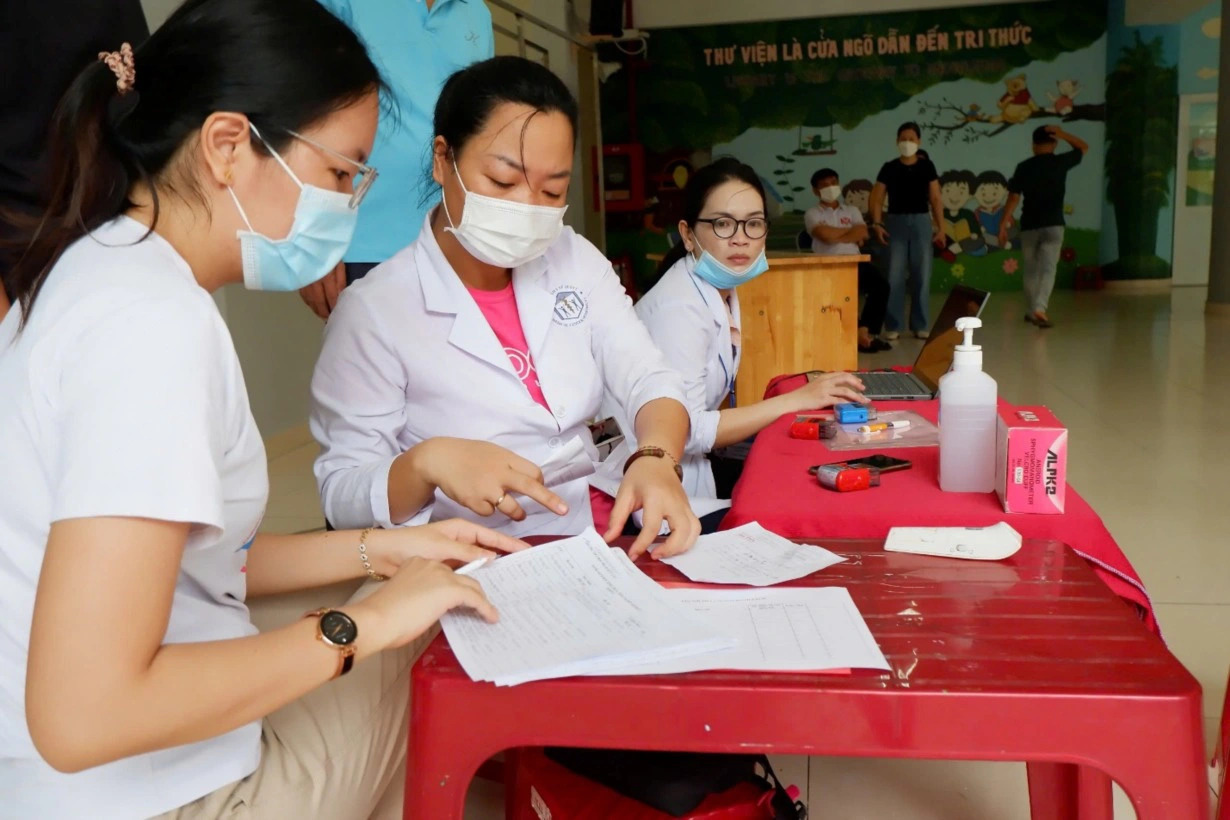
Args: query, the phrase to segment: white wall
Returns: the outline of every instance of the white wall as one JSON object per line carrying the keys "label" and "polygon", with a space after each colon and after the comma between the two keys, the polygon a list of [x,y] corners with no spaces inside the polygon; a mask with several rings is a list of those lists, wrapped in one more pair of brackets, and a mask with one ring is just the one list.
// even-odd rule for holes
{"label": "white wall", "polygon": [[[927,10],[968,6],[987,5],[989,0],[856,0],[756,0],[752,3],[747,0],[632,0],[634,24],[639,28],[667,27],[834,16],[863,15],[897,11]],[[1143,3],[1155,3],[1159,0],[1139,0]]]}

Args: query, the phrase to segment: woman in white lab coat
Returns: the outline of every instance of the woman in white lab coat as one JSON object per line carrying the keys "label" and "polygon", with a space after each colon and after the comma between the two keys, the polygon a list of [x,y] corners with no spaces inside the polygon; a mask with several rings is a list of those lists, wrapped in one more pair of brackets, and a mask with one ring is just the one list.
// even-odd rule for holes
{"label": "woman in white lab coat", "polygon": [[753,168],[733,158],[722,158],[694,173],[685,187],[685,212],[679,224],[681,240],[661,261],[659,282],[637,303],[636,311],[672,367],[682,375],[692,421],[683,463],[685,489],[693,499],[712,499],[718,495],[708,453],[751,437],[783,415],[823,408],[839,402],[864,402],[862,381],[850,373],[828,373],[796,391],[742,407],[721,408],[733,388],[742,353],[741,325],[737,286],[767,271],[765,244],[769,225],[762,183]]}
{"label": "woman in white lab coat", "polygon": [[[642,446],[628,457],[614,507],[596,516],[609,539],[621,533],[628,515],[640,509],[650,527],[632,549],[634,557],[645,549],[665,519],[673,535],[654,555],[668,555],[689,548],[700,531],[676,471],[689,430],[679,377],[670,369],[638,319],[610,264],[594,246],[561,223],[572,173],[577,116],[576,102],[562,82],[545,67],[521,58],[499,56],[459,71],[446,82],[436,106],[431,175],[443,195],[415,242],[345,291],[329,321],[312,385],[312,431],[323,449],[315,468],[326,516],[334,526],[396,526],[435,518],[468,517],[511,534],[574,534],[595,523],[586,476],[597,456],[588,428],[605,391],[619,401]],[[561,461],[565,476],[555,479],[538,468]]]}

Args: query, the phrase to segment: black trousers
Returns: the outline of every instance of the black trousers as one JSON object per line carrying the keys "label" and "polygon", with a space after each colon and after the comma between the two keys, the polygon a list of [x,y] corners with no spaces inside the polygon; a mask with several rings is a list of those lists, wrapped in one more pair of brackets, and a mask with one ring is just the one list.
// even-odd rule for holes
{"label": "black trousers", "polygon": [[867,328],[871,335],[877,335],[882,331],[887,309],[890,290],[888,281],[876,266],[869,262],[860,262],[858,266],[858,293],[866,299],[859,321],[859,326]]}

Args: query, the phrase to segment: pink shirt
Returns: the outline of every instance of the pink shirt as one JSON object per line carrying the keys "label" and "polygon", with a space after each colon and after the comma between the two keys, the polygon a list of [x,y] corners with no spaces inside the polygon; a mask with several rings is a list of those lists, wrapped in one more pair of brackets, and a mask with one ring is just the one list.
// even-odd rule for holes
{"label": "pink shirt", "polygon": [[[514,370],[533,399],[544,408],[550,411],[539,381],[536,369],[526,341],[513,288],[511,283],[501,291],[486,291],[467,288],[507,354]],[[615,500],[591,487],[590,493],[592,510],[596,528],[600,533],[605,532]]]}
{"label": "pink shirt", "polygon": [[539,381],[536,369],[525,338],[514,291],[511,283],[501,291],[485,291],[466,287],[503,347],[516,374],[520,379],[535,402],[550,411]]}

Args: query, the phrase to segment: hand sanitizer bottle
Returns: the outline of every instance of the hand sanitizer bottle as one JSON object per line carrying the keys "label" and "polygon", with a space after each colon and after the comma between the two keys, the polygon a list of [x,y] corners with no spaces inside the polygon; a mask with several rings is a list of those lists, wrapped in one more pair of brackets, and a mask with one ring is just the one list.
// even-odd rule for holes
{"label": "hand sanitizer bottle", "polygon": [[994,379],[982,370],[982,347],[973,344],[973,330],[983,325],[977,317],[963,317],[956,320],[956,329],[964,334],[964,343],[955,346],[952,370],[939,380],[939,482],[942,490],[952,492],[991,492],[994,488],[995,452],[997,429],[997,385]]}

